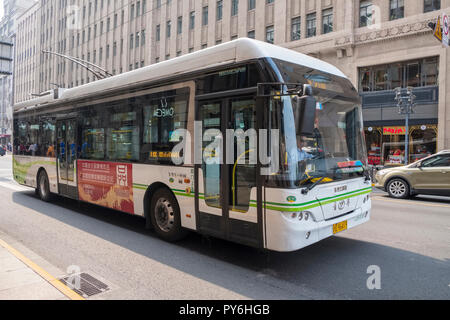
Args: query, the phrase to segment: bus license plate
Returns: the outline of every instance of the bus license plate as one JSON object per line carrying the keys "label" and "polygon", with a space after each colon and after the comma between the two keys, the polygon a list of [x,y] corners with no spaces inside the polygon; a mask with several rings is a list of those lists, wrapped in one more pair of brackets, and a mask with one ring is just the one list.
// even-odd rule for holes
{"label": "bus license plate", "polygon": [[344,221],[333,225],[333,234],[336,234],[343,231],[347,230],[347,221]]}

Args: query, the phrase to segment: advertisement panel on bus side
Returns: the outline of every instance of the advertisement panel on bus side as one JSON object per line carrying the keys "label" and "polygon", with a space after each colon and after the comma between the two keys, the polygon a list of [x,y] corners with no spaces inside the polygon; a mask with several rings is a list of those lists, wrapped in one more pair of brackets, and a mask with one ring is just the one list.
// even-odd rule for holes
{"label": "advertisement panel on bus side", "polygon": [[127,164],[119,163],[78,160],[78,191],[80,200],[129,213],[134,214],[133,193],[132,170],[132,164]]}

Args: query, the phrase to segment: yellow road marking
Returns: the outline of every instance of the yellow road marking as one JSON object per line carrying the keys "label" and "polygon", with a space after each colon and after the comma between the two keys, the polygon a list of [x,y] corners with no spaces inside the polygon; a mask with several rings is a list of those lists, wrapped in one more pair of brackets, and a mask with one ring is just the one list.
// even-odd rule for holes
{"label": "yellow road marking", "polygon": [[85,300],[85,299],[65,285],[59,280],[55,278],[39,266],[2,240],[0,238],[0,245],[3,247],[29,267],[35,272],[43,278],[49,283],[66,296],[72,300]]}
{"label": "yellow road marking", "polygon": [[382,197],[378,196],[374,197],[371,198],[374,199],[389,202],[400,203],[404,204],[415,205],[419,204],[425,206],[433,207],[437,207],[450,208],[450,205],[446,205],[432,204],[421,202],[413,200],[408,201],[402,200],[386,199]]}

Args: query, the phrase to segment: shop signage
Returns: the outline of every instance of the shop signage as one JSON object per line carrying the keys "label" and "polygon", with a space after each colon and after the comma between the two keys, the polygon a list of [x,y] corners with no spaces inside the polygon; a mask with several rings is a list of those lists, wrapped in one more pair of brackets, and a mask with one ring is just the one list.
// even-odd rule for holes
{"label": "shop signage", "polygon": [[395,126],[391,127],[384,127],[383,130],[383,135],[405,135],[406,131],[406,130],[405,126]]}

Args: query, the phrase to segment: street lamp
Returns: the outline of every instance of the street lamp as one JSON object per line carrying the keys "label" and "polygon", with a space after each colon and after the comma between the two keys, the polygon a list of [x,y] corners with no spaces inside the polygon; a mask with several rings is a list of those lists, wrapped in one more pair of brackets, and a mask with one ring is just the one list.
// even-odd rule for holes
{"label": "street lamp", "polygon": [[402,88],[398,87],[394,90],[396,94],[395,99],[397,101],[397,105],[399,114],[405,114],[405,157],[404,161],[406,166],[408,164],[409,154],[409,120],[410,114],[413,114],[414,112],[413,108],[415,104],[415,100],[416,96],[413,93],[413,87],[407,86],[405,95],[404,89],[402,92]]}

